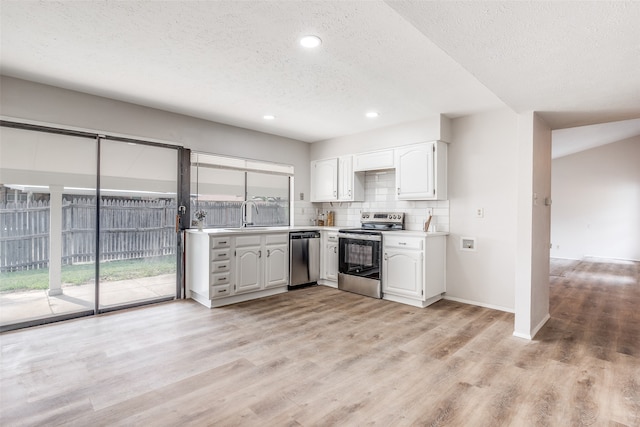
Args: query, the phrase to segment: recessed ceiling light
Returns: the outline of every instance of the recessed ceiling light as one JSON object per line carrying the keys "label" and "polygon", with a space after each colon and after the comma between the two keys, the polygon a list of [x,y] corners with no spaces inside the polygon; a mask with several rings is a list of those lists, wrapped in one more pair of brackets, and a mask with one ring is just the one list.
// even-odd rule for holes
{"label": "recessed ceiling light", "polygon": [[314,48],[319,46],[322,42],[322,41],[318,36],[312,35],[307,35],[309,36],[305,36],[300,39],[300,43],[303,47],[308,48]]}
{"label": "recessed ceiling light", "polygon": [[276,116],[268,114],[263,116],[263,119],[268,120],[274,120]]}
{"label": "recessed ceiling light", "polygon": [[367,118],[375,118],[379,117],[379,113],[374,111],[369,111],[371,112],[367,112],[366,115]]}

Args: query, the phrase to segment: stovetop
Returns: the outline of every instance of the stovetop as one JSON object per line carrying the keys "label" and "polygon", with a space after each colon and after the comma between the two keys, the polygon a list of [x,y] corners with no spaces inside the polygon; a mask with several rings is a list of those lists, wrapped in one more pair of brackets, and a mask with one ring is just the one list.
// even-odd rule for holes
{"label": "stovetop", "polygon": [[382,231],[397,230],[404,230],[404,213],[400,213],[394,212],[390,213],[378,212],[363,212],[361,215],[361,228],[345,229],[338,230],[341,232],[345,232],[359,234],[381,234]]}

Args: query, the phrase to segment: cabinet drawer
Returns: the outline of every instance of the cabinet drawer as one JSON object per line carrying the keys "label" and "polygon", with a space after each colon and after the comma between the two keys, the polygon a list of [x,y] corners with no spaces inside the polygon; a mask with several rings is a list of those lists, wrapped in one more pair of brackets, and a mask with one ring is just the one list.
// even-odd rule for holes
{"label": "cabinet drawer", "polygon": [[213,286],[212,284],[211,289],[211,299],[215,298],[219,298],[229,296],[231,292],[231,287],[230,283],[225,285]]}
{"label": "cabinet drawer", "polygon": [[230,280],[230,275],[229,271],[224,273],[217,273],[219,274],[213,273],[211,276],[211,285],[214,286],[226,284],[229,284]]}
{"label": "cabinet drawer", "polygon": [[230,270],[230,260],[226,260],[222,261],[213,261],[212,263],[211,272],[213,273],[226,272]]}
{"label": "cabinet drawer", "polygon": [[236,247],[257,246],[261,245],[261,236],[259,235],[250,235],[248,236],[239,236],[235,237],[235,241]]}
{"label": "cabinet drawer", "polygon": [[266,245],[275,244],[288,243],[289,235],[287,234],[267,234],[266,237]]}
{"label": "cabinet drawer", "polygon": [[230,249],[226,248],[228,249],[216,249],[211,251],[211,261],[213,262],[222,260],[226,260],[230,259]]}
{"label": "cabinet drawer", "polygon": [[223,248],[228,248],[230,245],[231,236],[226,236],[228,237],[212,237],[211,240],[211,247],[212,249]]}
{"label": "cabinet drawer", "polygon": [[414,237],[390,236],[384,236],[384,247],[390,247],[403,248],[417,250],[422,250],[424,246],[424,238]]}

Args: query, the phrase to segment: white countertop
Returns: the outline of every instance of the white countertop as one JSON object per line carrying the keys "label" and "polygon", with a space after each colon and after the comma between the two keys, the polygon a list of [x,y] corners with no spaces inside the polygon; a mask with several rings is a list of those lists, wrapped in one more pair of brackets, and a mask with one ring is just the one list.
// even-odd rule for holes
{"label": "white countertop", "polygon": [[[351,228],[347,226],[292,226],[288,227],[261,227],[233,228],[208,228],[201,231],[197,229],[188,229],[187,232],[192,233],[203,233],[221,235],[234,235],[250,233],[260,234],[269,233],[278,233],[298,231],[331,231],[336,232],[342,229]],[[386,235],[396,235],[409,236],[426,237],[445,236],[449,234],[448,232],[427,232],[416,230],[396,230],[394,231],[382,231]]]}

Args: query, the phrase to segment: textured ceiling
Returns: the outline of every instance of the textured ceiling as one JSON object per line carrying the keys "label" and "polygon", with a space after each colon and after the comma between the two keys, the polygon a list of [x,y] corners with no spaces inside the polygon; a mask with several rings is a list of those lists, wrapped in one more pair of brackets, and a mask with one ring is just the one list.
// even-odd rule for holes
{"label": "textured ceiling", "polygon": [[[640,2],[543,2],[309,1],[206,1],[38,2],[3,0],[0,5],[1,70],[4,74],[311,142],[441,114],[453,117],[509,106],[516,112],[536,110],[555,128],[640,117]],[[324,42],[318,50],[305,50],[297,44],[300,35],[318,34]],[[381,116],[373,120],[363,117],[366,111],[378,110]],[[265,122],[261,116],[274,113],[276,120]]]}
{"label": "textured ceiling", "polygon": [[555,130],[552,133],[553,144],[552,151],[552,158],[557,158],[572,154],[592,148],[620,141],[640,135],[640,119],[631,119],[628,120],[561,129]]}

